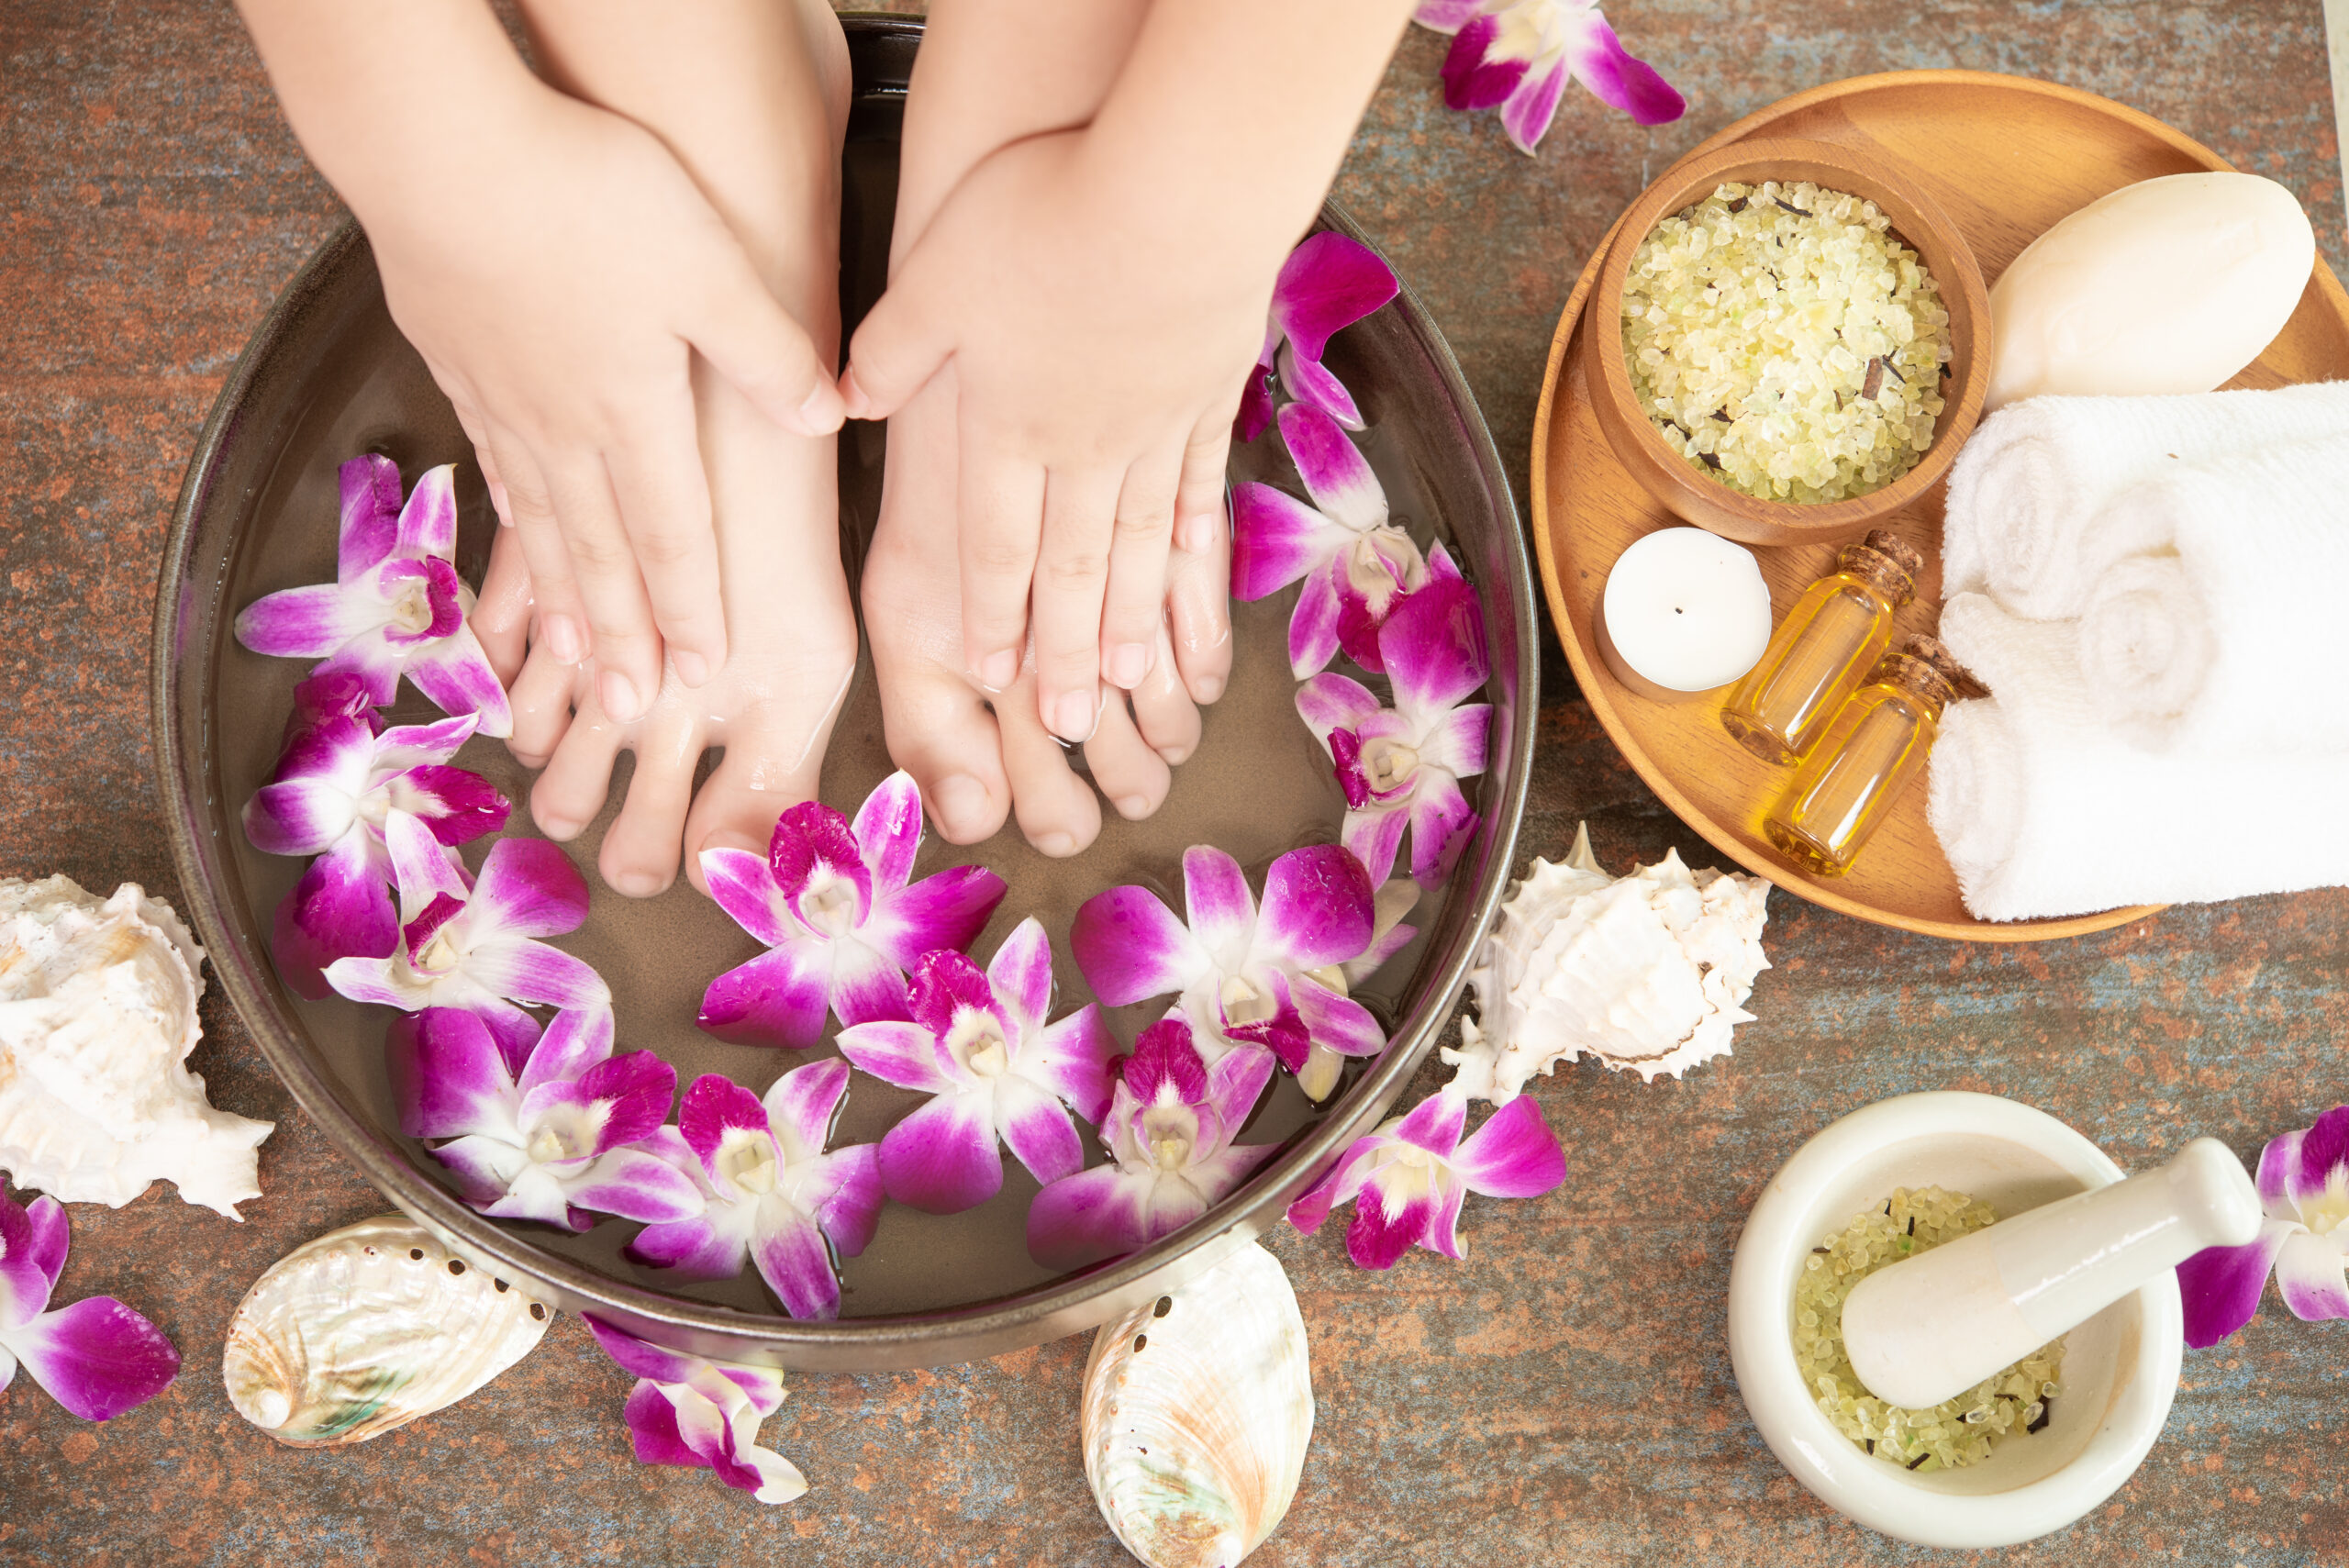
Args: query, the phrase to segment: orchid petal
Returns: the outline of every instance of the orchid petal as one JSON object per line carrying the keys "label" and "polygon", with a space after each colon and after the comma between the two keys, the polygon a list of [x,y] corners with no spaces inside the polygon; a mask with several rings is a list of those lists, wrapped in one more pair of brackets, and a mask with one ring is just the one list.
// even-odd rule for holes
{"label": "orchid petal", "polygon": [[995,1127],[1003,1142],[1040,1184],[1049,1183],[1084,1168],[1085,1151],[1066,1107],[1052,1095],[1017,1077],[1007,1076],[996,1082]]}
{"label": "orchid petal", "polygon": [[872,911],[875,891],[871,872],[845,817],[819,801],[806,801],[788,808],[780,816],[771,840],[768,858],[774,883],[794,910],[820,875],[845,881],[855,892],[854,921],[861,924]]}
{"label": "orchid petal", "polygon": [[1342,562],[1332,558],[1308,573],[1288,628],[1288,648],[1293,676],[1301,681],[1325,670],[1338,651],[1338,628],[1342,614],[1342,599],[1336,582],[1343,570]]}
{"label": "orchid petal", "polygon": [[1428,734],[1418,750],[1422,766],[1440,768],[1460,778],[1482,773],[1487,762],[1487,747],[1492,714],[1490,704],[1471,704],[1453,709]]}
{"label": "orchid petal", "polygon": [[729,1043],[807,1048],[819,1040],[829,998],[829,952],[828,945],[814,938],[800,938],[783,943],[714,979],[705,992],[697,1020],[700,1029]]}
{"label": "orchid petal", "polygon": [[1456,577],[1431,573],[1426,585],[1396,600],[1379,634],[1379,646],[1396,693],[1396,707],[1405,711],[1430,712],[1454,705],[1486,683],[1488,668],[1481,609],[1473,588]]}
{"label": "orchid petal", "polygon": [[969,1086],[942,1069],[938,1038],[916,1023],[882,1020],[841,1029],[836,1040],[844,1058],[858,1068],[898,1087],[931,1094],[957,1091]]}
{"label": "orchid petal", "polygon": [[[527,1154],[503,1136],[469,1134],[428,1150],[434,1159],[451,1173],[459,1194],[470,1205],[484,1211],[506,1199],[511,1185],[531,1164]],[[553,1193],[556,1209],[565,1206],[559,1189]],[[550,1218],[548,1223],[561,1223],[560,1218]]]}
{"label": "orchid petal", "polygon": [[1122,1083],[1140,1104],[1200,1104],[1209,1094],[1207,1068],[1195,1044],[1190,1028],[1178,1013],[1173,1013],[1143,1029],[1131,1054],[1123,1062]]}
{"label": "orchid petal", "polygon": [[1025,1231],[1030,1258],[1045,1268],[1065,1273],[1141,1248],[1152,1239],[1148,1211],[1156,1177],[1132,1174],[1110,1164],[1085,1170],[1045,1185],[1030,1205]]}
{"label": "orchid petal", "polygon": [[2308,1207],[2326,1195],[2333,1181],[2349,1184],[2349,1106],[2341,1106],[2323,1113],[2299,1139],[2287,1166],[2284,1186],[2296,1206],[2306,1215]]}
{"label": "orchid petal", "polygon": [[714,1179],[718,1174],[714,1162],[727,1132],[734,1129],[750,1131],[771,1140],[773,1136],[768,1112],[763,1102],[747,1089],[720,1074],[706,1073],[696,1078],[683,1096],[678,1124],[681,1135]]}
{"label": "orchid petal", "polygon": [[1307,975],[1292,983],[1292,999],[1311,1040],[1346,1056],[1373,1057],[1385,1050],[1387,1040],[1377,1020],[1360,1003],[1329,989]]}
{"label": "orchid petal", "polygon": [[274,912],[272,949],[281,975],[295,993],[314,1001],[332,993],[322,971],[339,959],[356,957],[384,961],[397,951],[398,926],[395,904],[371,836],[363,827],[356,827],[311,864]]}
{"label": "orchid petal", "polygon": [[1568,1174],[1565,1156],[1531,1095],[1522,1094],[1494,1113],[1450,1155],[1449,1163],[1469,1190],[1490,1196],[1517,1198],[1539,1196],[1558,1187]]}
{"label": "orchid petal", "polygon": [[924,954],[914,966],[908,995],[912,1019],[934,1036],[942,1039],[952,1031],[962,1013],[974,1010],[993,1013],[996,1004],[986,975],[963,954],[947,949]]}
{"label": "orchid petal", "polygon": [[538,1084],[525,1094],[523,1106],[526,1121],[530,1118],[537,1095],[566,1088],[588,1103],[602,1102],[609,1104],[594,1151],[597,1156],[650,1136],[666,1119],[675,1090],[676,1070],[652,1051],[640,1050],[611,1057],[588,1068],[572,1084],[553,1081]]}
{"label": "orchid petal", "polygon": [[1313,1234],[1334,1208],[1354,1200],[1367,1178],[1371,1159],[1386,1141],[1377,1133],[1358,1136],[1338,1161],[1289,1206],[1286,1217],[1292,1227],[1303,1234]]}
{"label": "orchid petal", "polygon": [[910,999],[899,962],[854,939],[842,939],[830,944],[829,995],[831,1010],[846,1027],[874,1021],[902,1021],[910,1018]]}
{"label": "orchid petal", "polygon": [[1465,1120],[1466,1101],[1461,1095],[1441,1092],[1419,1103],[1391,1130],[1392,1139],[1416,1146],[1449,1162],[1458,1149]]}
{"label": "orchid petal", "polygon": [[652,1343],[599,1320],[593,1313],[582,1313],[581,1318],[605,1353],[625,1372],[653,1383],[685,1384],[694,1375],[702,1359]]}
{"label": "orchid petal", "polygon": [[455,467],[452,462],[429,469],[418,478],[399,514],[397,525],[398,550],[405,555],[449,559],[453,553],[457,533],[457,515],[453,486]]}
{"label": "orchid petal", "polygon": [[400,923],[414,921],[436,897],[446,895],[463,901],[470,894],[464,877],[426,824],[408,812],[388,813],[384,826],[384,840],[394,876],[400,892]]}
{"label": "orchid petal", "polygon": [[1525,75],[1529,63],[1522,60],[1491,59],[1491,51],[1498,32],[1497,19],[1488,15],[1477,17],[1459,28],[1441,69],[1445,105],[1454,110],[1475,110],[1492,107],[1506,101]]}
{"label": "orchid petal", "polygon": [[836,1270],[821,1232],[810,1219],[795,1215],[753,1239],[751,1247],[752,1261],[789,1316],[801,1319],[831,1320],[839,1316],[840,1290]]}
{"label": "orchid petal", "polygon": [[1241,403],[1234,422],[1234,437],[1240,443],[1253,443],[1272,424],[1275,409],[1274,378],[1271,364],[1260,361],[1251,372],[1243,386]]}
{"label": "orchid petal", "polygon": [[992,1197],[1002,1186],[1002,1169],[996,1148],[996,1129],[984,1092],[936,1095],[905,1118],[882,1139],[879,1155],[880,1173],[889,1197],[930,1214],[961,1213]]}
{"label": "orchid petal", "polygon": [[902,969],[910,969],[923,952],[940,950],[964,951],[976,939],[1008,890],[997,874],[977,865],[950,868],[884,896],[858,933],[860,939],[893,960]]}
{"label": "orchid petal", "polygon": [[249,841],[262,853],[284,855],[313,854],[325,850],[357,824],[357,802],[351,793],[328,777],[292,777],[262,786],[249,800],[240,817]]}
{"label": "orchid petal", "polygon": [[[829,1135],[850,1080],[850,1063],[838,1058],[802,1065],[782,1074],[759,1101],[768,1127],[796,1140],[800,1149],[810,1153],[820,1151]],[[786,1143],[785,1153],[793,1153]]]}
{"label": "orchid petal", "polygon": [[876,1144],[860,1144],[835,1150],[822,1157],[821,1175],[829,1189],[816,1200],[817,1222],[839,1256],[859,1256],[874,1237],[885,1193]]}
{"label": "orchid petal", "polygon": [[[518,1077],[541,1035],[543,1027],[534,1016],[502,997],[489,995],[484,988],[476,987],[478,993],[462,1005],[484,1023],[496,1043],[509,1073]],[[592,1006],[609,1006],[607,995]]]}
{"label": "orchid petal", "polygon": [[369,453],[345,461],[339,469],[340,506],[338,582],[351,584],[389,558],[396,546],[403,490],[396,465],[385,456]]}
{"label": "orchid petal", "polygon": [[1277,858],[1267,871],[1263,906],[1256,925],[1258,949],[1303,970],[1341,962],[1359,956],[1371,943],[1375,896],[1373,882],[1359,861],[1341,846],[1310,844]]}
{"label": "orchid petal", "polygon": [[[335,648],[313,671],[313,678],[355,678],[362,684],[371,701],[377,706],[390,705],[396,694],[407,654],[389,644],[386,625],[372,624]],[[380,606],[372,613],[382,614]]]}
{"label": "orchid petal", "polygon": [[[1581,15],[1579,34],[1567,40],[1564,61],[1574,76],[1602,102],[1629,115],[1638,125],[1655,126],[1677,120],[1685,113],[1686,100],[1650,64],[1631,55],[1595,8]],[[1532,128],[1531,139],[1537,141],[1550,117],[1543,112],[1540,125]]]}
{"label": "orchid petal", "polygon": [[1253,1110],[1270,1079],[1274,1066],[1272,1055],[1263,1051],[1245,1050],[1231,1051],[1208,1068],[1206,1103],[1214,1113],[1227,1140],[1240,1131]]}
{"label": "orchid petal", "polygon": [[1534,152],[1550,126],[1562,98],[1568,73],[1563,62],[1537,74],[1528,70],[1500,106],[1500,118],[1506,134],[1516,147],[1529,154]]}
{"label": "orchid petal", "polygon": [[2254,1182],[2266,1212],[2274,1217],[2288,1213],[2294,1207],[2290,1190],[2298,1180],[2300,1147],[2305,1136],[2304,1130],[2295,1129],[2277,1136],[2264,1146]]}
{"label": "orchid petal", "polygon": [[[601,1154],[583,1176],[564,1184],[569,1201],[579,1207],[627,1219],[659,1223],[684,1220],[702,1212],[706,1203],[700,1189],[685,1173],[653,1154],[634,1149],[614,1148]],[[629,1053],[644,1057],[651,1052]]]}
{"label": "orchid petal", "polygon": [[640,1378],[623,1407],[623,1420],[631,1435],[637,1462],[658,1465],[707,1468],[707,1461],[685,1442],[681,1433],[674,1408],[655,1382]]}
{"label": "orchid petal", "polygon": [[514,1135],[515,1087],[496,1042],[484,1024],[470,1011],[432,1006],[392,1020],[387,1032],[384,1061],[402,1133],[415,1139],[454,1137],[469,1134]]}
{"label": "orchid petal", "polygon": [[1049,1016],[1053,995],[1052,956],[1049,939],[1041,921],[1031,916],[1022,920],[996,950],[986,969],[987,981],[996,1002],[1008,1009],[1024,1029],[1041,1029]]}
{"label": "orchid petal", "polygon": [[510,803],[484,777],[466,770],[434,764],[417,765],[392,782],[392,792],[400,807],[417,814],[443,846],[462,844],[501,831],[510,816]]}
{"label": "orchid petal", "polygon": [[1194,941],[1214,958],[1237,960],[1257,921],[1256,904],[1239,862],[1228,853],[1212,846],[1197,845],[1186,850],[1182,860],[1187,922]]}
{"label": "orchid petal", "polygon": [[1301,684],[1295,698],[1298,713],[1315,735],[1327,746],[1331,730],[1353,728],[1370,715],[1381,711],[1379,699],[1358,683],[1344,675],[1326,673],[1312,676]]}
{"label": "orchid petal", "polygon": [[545,1083],[576,1080],[591,1069],[609,1060],[614,1048],[615,1020],[609,1008],[589,1007],[563,1010],[545,1028],[515,1086],[525,1094]]}
{"label": "orchid petal", "polygon": [[1374,882],[1385,880],[1393,871],[1403,833],[1409,821],[1408,812],[1394,806],[1375,802],[1362,809],[1349,809],[1342,822],[1341,838],[1344,847],[1364,866],[1367,877]]}
{"label": "orchid petal", "polygon": [[484,944],[472,948],[465,960],[467,973],[500,996],[525,1003],[567,1008],[607,1007],[612,999],[607,986],[590,966],[574,956],[540,941],[528,940]]}
{"label": "orchid petal", "polygon": [[1479,815],[1468,805],[1456,781],[1445,773],[1423,771],[1409,813],[1413,834],[1412,875],[1422,887],[1432,891],[1447,879],[1479,820]]}
{"label": "orchid petal", "polygon": [[359,636],[384,624],[384,612],[382,606],[336,584],[318,584],[273,593],[247,606],[235,619],[234,631],[239,642],[253,652],[273,657],[318,658],[335,653]]}
{"label": "orchid petal", "polygon": [[1482,13],[1486,0],[1421,0],[1412,18],[1418,24],[1442,33],[1454,33]]}
{"label": "orchid petal", "polygon": [[100,1422],[130,1410],[156,1396],[175,1378],[181,1361],[173,1344],[150,1320],[111,1296],[99,1296],[82,1300],[7,1331],[8,1350],[39,1385],[73,1416]]}
{"label": "orchid petal", "polygon": [[1282,349],[1279,363],[1283,380],[1299,401],[1291,406],[1310,406],[1347,430],[1361,431],[1366,428],[1366,420],[1347,387],[1318,359],[1307,359],[1291,344]]}
{"label": "orchid petal", "polygon": [[2338,1231],[2321,1236],[2302,1230],[2287,1237],[2276,1258],[2275,1272],[2278,1291],[2288,1307],[2304,1321],[2349,1318],[2349,1255],[2344,1254]]}
{"label": "orchid petal", "polygon": [[578,929],[587,918],[590,896],[584,879],[561,847],[547,840],[503,839],[490,848],[470,901],[477,921],[487,920],[517,935],[534,938],[563,934]]}
{"label": "orchid petal", "polygon": [[2211,1248],[2197,1253],[2176,1265],[2184,1314],[2184,1335],[2187,1345],[2199,1350],[2217,1344],[2250,1322],[2255,1315],[2270,1273],[2285,1242],[2301,1232],[2301,1228],[2286,1220],[2268,1219],[2254,1240],[2245,1246]]}
{"label": "orchid petal", "polygon": [[1304,359],[1318,361],[1323,357],[1329,339],[1338,330],[1372,314],[1397,296],[1400,286],[1392,270],[1369,246],[1341,232],[1327,230],[1308,236],[1295,248],[1281,268],[1274,290],[1270,318]]}
{"label": "orchid petal", "polygon": [[1071,949],[1088,984],[1104,1006],[1116,1006],[1181,991],[1209,966],[1209,958],[1189,930],[1154,894],[1139,886],[1118,886],[1096,895],[1080,906],[1071,929]]}
{"label": "orchid petal", "polygon": [[1233,596],[1247,601],[1258,600],[1297,580],[1343,549],[1349,533],[1307,505],[1268,484],[1252,482],[1233,486],[1231,496],[1233,531],[1230,586]]}
{"label": "orchid petal", "polygon": [[748,1252],[749,1238],[741,1228],[723,1223],[716,1211],[692,1218],[646,1227],[622,1248],[623,1256],[644,1266],[666,1270],[681,1280],[696,1281],[733,1278],[740,1273]]}
{"label": "orchid petal", "polygon": [[1391,1207],[1388,1195],[1376,1182],[1368,1183],[1357,1196],[1354,1217],[1346,1234],[1347,1255],[1360,1267],[1375,1270],[1390,1269],[1414,1245],[1427,1241],[1437,1207],[1433,1193],[1423,1190]]}
{"label": "orchid petal", "polygon": [[28,1211],[15,1205],[0,1190],[0,1334],[35,1318],[46,1309],[55,1275],[42,1265],[42,1259],[36,1251],[34,1229]]}
{"label": "orchid petal", "polygon": [[461,624],[444,637],[408,654],[404,672],[414,685],[447,714],[475,717],[479,734],[495,739],[511,736],[513,720],[508,699],[471,627]]}
{"label": "orchid petal", "polygon": [[801,934],[801,929],[782,903],[766,857],[746,851],[721,848],[702,851],[700,861],[709,895],[749,934],[768,947],[779,947]]}
{"label": "orchid petal", "polygon": [[918,786],[910,774],[900,769],[883,781],[860,806],[852,828],[876,895],[903,888],[908,884],[923,831],[922,806]]}
{"label": "orchid petal", "polygon": [[[63,1205],[53,1196],[42,1195],[24,1207],[25,1233],[15,1244],[18,1256],[28,1262],[53,1291],[71,1250],[70,1223]],[[46,1306],[46,1292],[41,1302],[32,1302],[19,1296],[19,1306],[29,1305],[28,1316],[36,1315]],[[24,1320],[9,1318],[0,1310],[0,1322]]]}
{"label": "orchid petal", "polygon": [[1115,1079],[1113,1064],[1119,1047],[1094,1005],[1089,1005],[1032,1034],[1018,1057],[1018,1073],[1066,1100],[1087,1122],[1099,1123],[1108,1106]]}
{"label": "orchid petal", "polygon": [[1345,430],[1327,414],[1308,405],[1295,402],[1280,409],[1278,422],[1290,455],[1315,506],[1332,522],[1357,534],[1386,524],[1389,514],[1387,500],[1375,473]]}

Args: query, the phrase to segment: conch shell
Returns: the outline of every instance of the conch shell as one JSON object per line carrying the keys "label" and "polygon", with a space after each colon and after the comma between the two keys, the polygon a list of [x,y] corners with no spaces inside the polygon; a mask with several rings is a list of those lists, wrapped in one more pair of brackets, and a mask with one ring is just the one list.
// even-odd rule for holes
{"label": "conch shell", "polygon": [[1099,1329],[1085,1372],[1081,1407],[1083,1456],[1086,1475],[1106,1521],[1130,1553],[1151,1568],[1229,1568],[1251,1553],[1281,1522],[1296,1493],[1315,1416],[1305,1329],[1293,1292],[1277,1258],[1252,1243],[1193,1282]]}
{"label": "conch shell", "polygon": [[1586,825],[1581,825],[1564,862],[1537,860],[1503,908],[1469,978],[1479,1018],[1462,1019],[1463,1047],[1442,1052],[1465,1093],[1505,1106],[1532,1075],[1586,1054],[1651,1081],[1731,1051],[1732,1027],[1753,1018],[1742,1007],[1760,970],[1769,967],[1760,941],[1770,883],[1755,876],[1687,868],[1675,852],[1619,879],[1608,877],[1591,854]]}
{"label": "conch shell", "polygon": [[361,1442],[453,1404],[484,1385],[537,1345],[554,1314],[545,1303],[454,1258],[424,1229],[400,1215],[386,1215],[331,1231],[293,1251],[264,1273],[242,1299],[228,1328],[222,1375],[232,1404],[248,1419],[289,1447]]}
{"label": "conch shell", "polygon": [[206,1102],[203,1079],[185,1069],[184,1059],[199,1039],[202,950],[168,906],[128,883],[102,902],[62,874],[37,882],[0,878],[0,1164],[17,1184],[68,1201],[126,1205],[159,1178],[174,1182],[183,1198],[238,1218],[235,1204],[259,1195],[256,1149],[274,1125],[217,1111]]}

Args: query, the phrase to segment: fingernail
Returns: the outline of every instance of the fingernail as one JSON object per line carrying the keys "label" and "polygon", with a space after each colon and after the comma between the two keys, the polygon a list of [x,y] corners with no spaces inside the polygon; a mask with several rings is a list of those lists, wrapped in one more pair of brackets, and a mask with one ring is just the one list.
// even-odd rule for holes
{"label": "fingernail", "polygon": [[965,828],[985,811],[988,802],[987,793],[979,781],[969,775],[957,773],[941,780],[932,787],[932,807],[942,828]]}
{"label": "fingernail", "polygon": [[843,373],[839,390],[846,417],[863,418],[871,403],[858,383],[852,364]]}
{"label": "fingernail", "polygon": [[1212,704],[1222,695],[1225,688],[1225,682],[1222,676],[1211,674],[1198,676],[1191,684],[1195,702],[1201,705]]}
{"label": "fingernail", "polygon": [[576,836],[581,830],[584,824],[560,817],[541,816],[537,818],[540,828],[549,839],[560,841],[565,841]]}
{"label": "fingernail", "polygon": [[1111,684],[1129,690],[1138,685],[1148,673],[1151,662],[1151,650],[1142,643],[1130,642],[1117,645],[1111,649],[1106,662],[1106,675]]}
{"label": "fingernail", "polygon": [[1119,798],[1115,803],[1121,816],[1130,820],[1141,820],[1150,814],[1151,805],[1145,796],[1135,795]]}
{"label": "fingernail", "polygon": [[813,437],[834,433],[842,422],[842,399],[836,388],[819,384],[809,394],[798,409],[798,417],[807,433]]}
{"label": "fingernail", "polygon": [[710,672],[707,661],[696,651],[680,651],[673,653],[672,662],[679,679],[688,687],[699,687],[709,679]]}
{"label": "fingernail", "polygon": [[640,700],[632,684],[619,672],[607,670],[601,675],[598,684],[599,695],[607,715],[617,721],[625,723],[639,717],[640,711]]}
{"label": "fingernail", "polygon": [[493,482],[488,484],[487,489],[495,514],[501,526],[511,528],[514,524],[505,487],[500,484]]}
{"label": "fingernail", "polygon": [[1064,832],[1051,832],[1033,840],[1034,847],[1041,852],[1053,858],[1063,858],[1074,852],[1076,847],[1074,837]]}
{"label": "fingernail", "polygon": [[1187,553],[1203,554],[1214,548],[1220,519],[1210,514],[1195,514],[1183,520],[1179,548]]}
{"label": "fingernail", "polygon": [[553,614],[543,617],[542,628],[548,649],[558,661],[566,664],[576,663],[585,657],[587,650],[584,635],[577,622],[567,615]]}
{"label": "fingernail", "polygon": [[1072,741],[1081,741],[1090,737],[1099,707],[1094,695],[1085,692],[1070,692],[1063,694],[1052,703],[1049,727],[1063,739]]}
{"label": "fingernail", "polygon": [[1017,651],[1006,649],[998,651],[986,656],[980,662],[977,671],[978,681],[991,691],[1004,691],[1017,680],[1019,662]]}

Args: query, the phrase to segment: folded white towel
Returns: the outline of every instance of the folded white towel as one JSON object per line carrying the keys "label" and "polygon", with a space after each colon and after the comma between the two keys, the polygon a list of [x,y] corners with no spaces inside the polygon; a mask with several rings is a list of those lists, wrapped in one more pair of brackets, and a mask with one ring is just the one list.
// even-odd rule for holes
{"label": "folded white towel", "polygon": [[2090,591],[2079,622],[2080,664],[2099,708],[2130,740],[2158,749],[2205,752],[2349,752],[2349,705],[2335,699],[2349,677],[2349,436],[2232,456],[2125,491],[2105,510],[2098,531],[2165,541],[2162,553],[2129,557],[2108,570]]}
{"label": "folded white towel", "polygon": [[2009,920],[2088,913],[2124,905],[2204,901],[2349,883],[2349,755],[2262,757],[2148,751],[2102,722],[2078,662],[2076,627],[2010,617],[1982,595],[1962,593],[1943,606],[1941,638],[1997,695],[1948,708],[1929,763],[1928,817],[1958,876],[1966,907],[1980,919]]}
{"label": "folded white towel", "polygon": [[2131,517],[2107,517],[2104,509],[2121,490],[2172,471],[2270,446],[2349,436],[2349,383],[2329,383],[2272,390],[2247,390],[2160,397],[2038,397],[2010,406],[1984,419],[1952,467],[1943,536],[1943,593],[1987,592],[2014,614],[2043,620],[2077,617],[2093,584],[2111,562],[2157,546],[2128,532]]}

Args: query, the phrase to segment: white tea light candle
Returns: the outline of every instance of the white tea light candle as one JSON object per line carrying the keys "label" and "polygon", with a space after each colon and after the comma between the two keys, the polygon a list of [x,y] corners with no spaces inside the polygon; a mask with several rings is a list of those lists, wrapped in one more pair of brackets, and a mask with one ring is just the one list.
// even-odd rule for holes
{"label": "white tea light candle", "polygon": [[1774,626],[1769,589],[1750,550],[1700,528],[1679,526],[1647,534],[1624,550],[1610,571],[1603,591],[1598,625],[1599,652],[1622,684],[1656,701],[1682,701],[1712,692],[1740,680],[1762,656]]}

